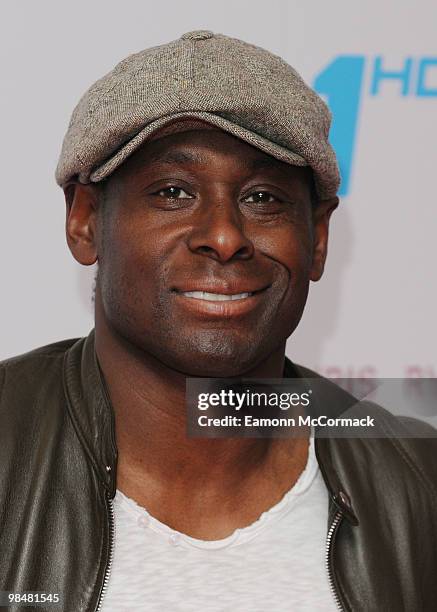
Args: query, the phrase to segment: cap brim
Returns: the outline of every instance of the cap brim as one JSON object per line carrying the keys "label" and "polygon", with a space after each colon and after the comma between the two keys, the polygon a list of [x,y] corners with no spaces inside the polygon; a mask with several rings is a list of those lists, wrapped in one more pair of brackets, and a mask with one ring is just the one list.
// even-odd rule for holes
{"label": "cap brim", "polygon": [[256,133],[215,114],[206,112],[191,112],[187,111],[164,116],[148,124],[130,140],[126,143],[101,165],[92,171],[89,176],[79,174],[79,180],[84,183],[101,181],[110,175],[132,154],[157,131],[174,122],[183,119],[197,119],[222,129],[253,146],[283,162],[298,166],[309,166],[304,158],[288,149],[270,141]]}

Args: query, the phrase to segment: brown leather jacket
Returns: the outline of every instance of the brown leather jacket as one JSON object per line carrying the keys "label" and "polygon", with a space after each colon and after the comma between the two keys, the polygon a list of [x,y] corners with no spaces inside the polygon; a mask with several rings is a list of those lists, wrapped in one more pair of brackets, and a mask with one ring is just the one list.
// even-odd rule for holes
{"label": "brown leather jacket", "polygon": [[[112,499],[115,495],[117,458],[113,413],[94,351],[94,335],[93,331],[86,339],[62,341],[0,363],[0,591],[58,593],[61,605],[40,605],[23,608],[19,603],[10,605],[9,610],[82,612],[98,610],[109,578],[113,543]],[[327,569],[334,595],[341,609],[354,611],[415,612],[437,610],[437,441],[432,438],[434,430],[424,423],[396,418],[374,406],[382,425],[393,432],[392,439],[316,439],[317,456],[330,496],[327,536]],[[330,392],[341,413],[351,397],[331,383]],[[307,370],[287,362],[285,376],[314,376]],[[417,432],[430,438],[395,438],[396,434],[415,436]]]}

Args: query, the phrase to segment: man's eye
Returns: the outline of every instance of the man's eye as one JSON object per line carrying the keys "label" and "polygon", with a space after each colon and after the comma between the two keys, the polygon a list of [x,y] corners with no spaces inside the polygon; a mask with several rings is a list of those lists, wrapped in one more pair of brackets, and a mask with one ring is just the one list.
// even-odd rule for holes
{"label": "man's eye", "polygon": [[170,186],[155,192],[155,194],[168,199],[190,199],[193,197],[181,188],[173,186]]}
{"label": "man's eye", "polygon": [[244,202],[253,203],[270,203],[279,199],[269,192],[265,191],[258,191],[244,198]]}

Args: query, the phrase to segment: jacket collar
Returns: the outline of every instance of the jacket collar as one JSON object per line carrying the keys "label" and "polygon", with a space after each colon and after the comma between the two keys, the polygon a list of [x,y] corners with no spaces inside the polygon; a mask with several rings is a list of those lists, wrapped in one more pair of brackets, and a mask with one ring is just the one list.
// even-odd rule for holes
{"label": "jacket collar", "polygon": [[115,418],[104,379],[98,363],[94,345],[95,333],[93,329],[88,336],[79,340],[66,352],[63,371],[63,382],[69,411],[78,436],[82,443],[88,456],[111,497],[115,495],[116,485],[117,451],[115,437]]}
{"label": "jacket collar", "polygon": [[[115,417],[104,378],[99,366],[95,350],[95,333],[93,329],[88,336],[77,341],[66,353],[64,361],[63,382],[69,412],[79,438],[98,475],[111,497],[115,495],[116,487],[117,453],[115,434]],[[318,462],[331,498],[331,510],[339,509],[351,523],[357,525],[358,521],[353,511],[349,495],[339,478],[332,457],[332,445],[334,440],[327,438],[320,438],[316,436],[315,447]],[[357,400],[327,380],[327,391],[333,395],[328,404],[336,406],[339,414]],[[316,373],[293,363],[286,357],[283,377],[290,378],[321,378]]]}

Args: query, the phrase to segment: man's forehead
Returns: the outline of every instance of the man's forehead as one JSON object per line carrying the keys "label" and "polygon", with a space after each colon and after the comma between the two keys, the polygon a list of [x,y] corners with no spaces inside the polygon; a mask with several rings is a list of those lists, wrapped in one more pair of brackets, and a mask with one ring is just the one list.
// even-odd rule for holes
{"label": "man's forehead", "polygon": [[189,165],[208,166],[211,162],[213,157],[232,157],[233,163],[238,159],[238,165],[252,172],[263,170],[275,170],[288,175],[299,173],[304,174],[307,167],[299,167],[283,162],[228,133],[214,126],[206,128],[202,126],[189,126],[176,129],[180,126],[175,125],[175,130],[163,130],[147,141],[123,164],[126,169],[157,165],[168,166],[180,166]]}
{"label": "man's forehead", "polygon": [[[187,143],[181,148],[181,142],[178,146],[173,144],[170,148],[158,151],[152,151],[144,153],[144,158],[149,164],[176,165],[182,165],[187,164],[203,166],[210,163],[211,157],[204,151],[195,150],[187,148]],[[292,172],[291,168],[299,168],[296,166],[291,166],[261,152],[254,150],[252,155],[239,156],[239,162],[252,171],[272,169],[273,170],[281,170],[285,172]],[[210,150],[216,153],[222,153],[225,158],[226,156],[225,152],[219,147],[213,147],[211,142]]]}

